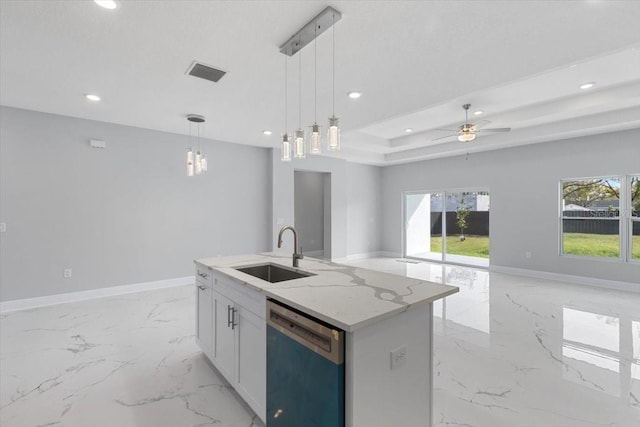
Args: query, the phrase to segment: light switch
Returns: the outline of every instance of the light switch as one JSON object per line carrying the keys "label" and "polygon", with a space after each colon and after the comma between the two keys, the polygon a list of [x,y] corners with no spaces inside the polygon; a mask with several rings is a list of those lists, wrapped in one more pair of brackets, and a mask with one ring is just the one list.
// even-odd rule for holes
{"label": "light switch", "polygon": [[0,232],[4,233],[5,231],[6,233],[6,224],[7,223],[4,222],[0,223]]}
{"label": "light switch", "polygon": [[407,360],[408,350],[406,345],[402,345],[402,346],[392,351],[390,355],[391,359],[391,363],[390,367],[392,370],[404,365],[405,365]]}

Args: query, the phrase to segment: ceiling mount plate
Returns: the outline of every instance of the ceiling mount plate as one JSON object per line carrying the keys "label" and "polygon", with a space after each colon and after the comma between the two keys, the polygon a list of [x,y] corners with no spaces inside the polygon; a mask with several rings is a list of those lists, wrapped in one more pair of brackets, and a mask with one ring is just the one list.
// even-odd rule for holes
{"label": "ceiling mount plate", "polygon": [[326,8],[306,24],[297,32],[288,39],[284,44],[280,46],[280,52],[289,56],[293,56],[294,55],[317,37],[332,26],[341,19],[341,13],[332,7],[326,7]]}

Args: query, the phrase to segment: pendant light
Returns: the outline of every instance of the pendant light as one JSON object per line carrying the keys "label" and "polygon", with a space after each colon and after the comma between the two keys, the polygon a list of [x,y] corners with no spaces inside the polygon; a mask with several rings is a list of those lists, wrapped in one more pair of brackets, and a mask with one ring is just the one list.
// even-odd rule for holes
{"label": "pendant light", "polygon": [[302,111],[301,102],[302,98],[301,93],[301,87],[302,63],[301,59],[303,53],[299,52],[299,93],[298,91],[299,99],[299,124],[298,128],[295,132],[294,157],[297,158],[302,159],[306,157],[306,149],[305,134],[302,128]]}
{"label": "pendant light", "polygon": [[[333,48],[333,78],[332,76],[333,84],[333,111],[332,116],[329,120],[329,124],[327,138],[327,149],[330,151],[340,151],[340,136],[339,119],[335,115],[335,25],[332,24]],[[334,12],[333,17],[334,24],[335,24],[335,14]]]}
{"label": "pendant light", "polygon": [[282,136],[281,147],[281,161],[286,162],[291,162],[291,147],[290,138],[287,129],[288,101],[287,78],[287,63],[289,57],[285,56],[285,83],[284,87],[285,99],[285,105],[284,120],[285,124],[284,128],[284,132]]}
{"label": "pendant light", "polygon": [[310,138],[310,153],[316,155],[321,154],[321,137],[319,125],[317,123],[317,30],[318,26],[316,23],[314,26],[315,37],[314,38],[314,123],[312,126],[312,130]]}
{"label": "pendant light", "polygon": [[[189,139],[190,147],[187,151],[187,175],[190,176],[202,174],[202,173],[207,171],[207,160],[203,150],[203,144],[201,140],[201,132],[200,127],[205,121],[204,116],[193,114],[187,115],[187,119],[190,123]],[[192,140],[192,123],[196,123],[197,127],[197,133],[196,150],[194,151]]]}

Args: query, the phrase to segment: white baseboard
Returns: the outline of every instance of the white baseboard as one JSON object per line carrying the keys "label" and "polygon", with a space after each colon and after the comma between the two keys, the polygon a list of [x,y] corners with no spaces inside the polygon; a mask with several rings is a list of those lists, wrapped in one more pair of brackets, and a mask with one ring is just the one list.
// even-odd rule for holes
{"label": "white baseboard", "polygon": [[640,284],[627,282],[618,281],[571,275],[549,272],[525,269],[492,265],[489,267],[489,271],[524,276],[571,283],[596,287],[635,292],[640,293]]}
{"label": "white baseboard", "polygon": [[75,292],[25,299],[15,300],[0,302],[0,313],[3,313],[40,307],[64,303],[74,302],[98,298],[134,293],[165,288],[192,284],[196,281],[193,275],[184,277],[119,286],[109,287],[92,290]]}

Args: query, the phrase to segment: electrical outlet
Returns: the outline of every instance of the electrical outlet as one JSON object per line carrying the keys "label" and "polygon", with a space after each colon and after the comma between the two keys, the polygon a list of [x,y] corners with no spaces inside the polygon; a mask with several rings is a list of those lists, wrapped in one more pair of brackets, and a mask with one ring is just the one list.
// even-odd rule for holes
{"label": "electrical outlet", "polygon": [[64,269],[63,273],[63,277],[66,278],[71,278],[72,276],[72,269],[70,268],[66,268],[68,269]]}
{"label": "electrical outlet", "polygon": [[525,258],[530,259],[532,257],[532,253],[530,251],[526,251],[525,254]]}
{"label": "electrical outlet", "polygon": [[390,352],[391,362],[391,366],[390,366],[392,370],[397,368],[406,364],[408,354],[408,350],[406,345],[402,345],[402,346]]}
{"label": "electrical outlet", "polygon": [[0,232],[4,233],[5,231],[6,233],[6,224],[7,223],[4,222],[0,223]]}

